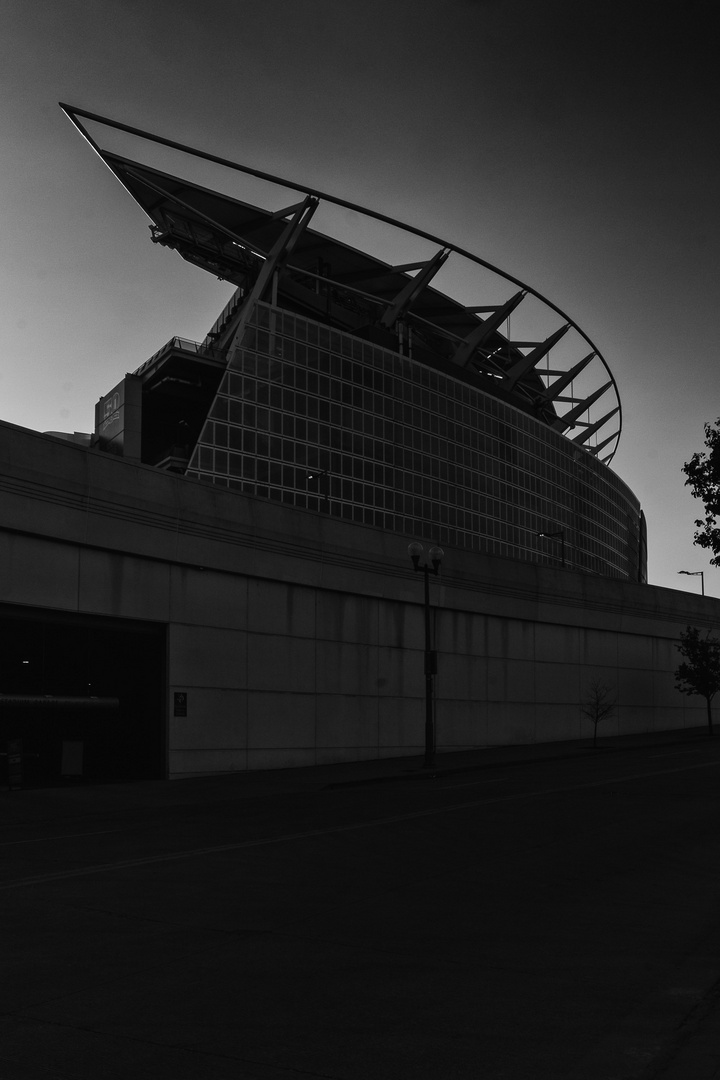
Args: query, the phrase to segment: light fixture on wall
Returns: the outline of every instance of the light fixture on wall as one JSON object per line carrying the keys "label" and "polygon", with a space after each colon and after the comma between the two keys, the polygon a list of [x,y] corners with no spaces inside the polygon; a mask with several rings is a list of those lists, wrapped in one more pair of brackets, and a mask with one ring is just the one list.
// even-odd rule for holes
{"label": "light fixture on wall", "polygon": [[542,537],[560,540],[561,548],[561,564],[564,568],[566,564],[565,557],[565,530],[559,530],[551,532],[547,531],[538,532],[536,537]]}
{"label": "light fixture on wall", "polygon": [[317,481],[318,491],[322,501],[322,508],[325,512],[329,512],[329,474],[327,470],[314,469],[306,472],[305,477],[308,482]]}

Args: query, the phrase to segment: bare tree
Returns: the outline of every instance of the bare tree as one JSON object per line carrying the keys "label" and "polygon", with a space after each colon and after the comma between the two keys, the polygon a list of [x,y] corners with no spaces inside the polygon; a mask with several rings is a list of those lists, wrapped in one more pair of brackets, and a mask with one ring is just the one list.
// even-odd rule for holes
{"label": "bare tree", "polygon": [[581,708],[582,714],[593,723],[593,748],[597,746],[597,729],[599,723],[615,714],[617,705],[617,700],[611,687],[597,679],[593,679],[589,684],[587,693]]}

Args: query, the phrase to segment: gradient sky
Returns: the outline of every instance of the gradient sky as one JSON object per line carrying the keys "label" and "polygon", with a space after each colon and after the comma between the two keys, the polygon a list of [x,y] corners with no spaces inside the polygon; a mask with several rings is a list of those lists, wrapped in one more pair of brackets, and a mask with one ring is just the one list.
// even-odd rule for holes
{"label": "gradient sky", "polygon": [[0,140],[0,321],[0,419],[39,430],[91,431],[96,400],[174,335],[201,340],[231,293],[230,287],[150,242],[147,220],[61,112],[59,100],[338,195],[435,233],[529,283],[572,317],[598,346],[615,374],[623,403],[624,432],[612,467],[637,494],[648,517],[650,582],[699,592],[699,578],[678,577],[677,570],[705,570],[706,593],[720,597],[720,573],[691,541],[701,508],[685,487],[681,466],[703,443],[703,424],[720,416],[720,371],[716,354],[720,333],[719,85],[714,4],[591,3],[580,0],[78,0],[0,0]]}

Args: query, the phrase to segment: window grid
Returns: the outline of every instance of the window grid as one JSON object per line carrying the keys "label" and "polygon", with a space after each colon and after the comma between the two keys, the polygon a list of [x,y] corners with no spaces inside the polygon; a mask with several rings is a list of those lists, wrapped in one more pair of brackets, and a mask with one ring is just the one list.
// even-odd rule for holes
{"label": "window grid", "polygon": [[233,489],[399,533],[428,536],[445,545],[556,564],[557,545],[537,537],[537,532],[564,530],[568,564],[605,575],[633,576],[640,533],[639,507],[630,490],[606,467],[533,418],[467,384],[380,347],[266,305],[258,304],[226,373],[187,474]]}

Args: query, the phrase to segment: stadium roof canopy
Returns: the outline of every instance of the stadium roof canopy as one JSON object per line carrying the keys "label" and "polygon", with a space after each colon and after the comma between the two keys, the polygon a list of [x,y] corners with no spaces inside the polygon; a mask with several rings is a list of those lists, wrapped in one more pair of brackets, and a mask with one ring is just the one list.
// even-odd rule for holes
{"label": "stadium roof canopy", "polygon": [[[176,251],[182,258],[237,286],[237,297],[254,295],[406,354],[416,360],[467,380],[543,421],[607,464],[616,452],[621,428],[621,404],[613,375],[598,349],[577,324],[537,291],[470,252],[424,231],[354,203],[62,103],[65,113],[149,217],[153,241]],[[117,131],[298,193],[298,202],[263,209],[102,148],[82,121]],[[308,226],[321,203],[350,210],[430,244],[431,252],[412,262],[394,266]],[[490,272],[502,296],[493,303],[462,304],[431,285],[452,259]],[[205,344],[215,350],[223,344],[220,321]],[[524,329],[522,339],[510,335],[510,318]],[[530,309],[530,333],[523,313]],[[533,316],[542,330],[532,333]]]}

